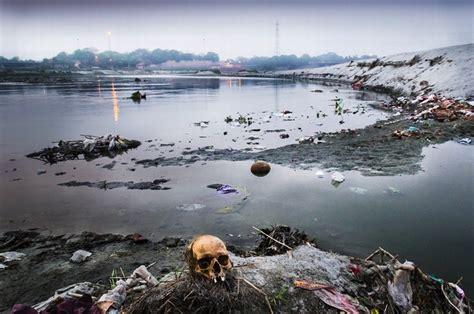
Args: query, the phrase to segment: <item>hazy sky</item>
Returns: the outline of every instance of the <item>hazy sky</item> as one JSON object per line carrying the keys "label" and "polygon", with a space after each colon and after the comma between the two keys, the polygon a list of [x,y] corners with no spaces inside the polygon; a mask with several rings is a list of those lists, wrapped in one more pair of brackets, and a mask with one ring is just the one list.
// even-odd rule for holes
{"label": "hazy sky", "polygon": [[111,32],[110,43],[112,50],[124,52],[140,48],[174,49],[196,53],[207,51],[217,52],[222,59],[240,56],[271,55],[275,53],[275,22],[279,21],[279,50],[281,54],[305,54],[316,55],[331,51],[342,55],[367,54],[385,55],[400,52],[421,50],[473,42],[473,0],[410,0],[400,1],[378,0],[300,0],[287,1],[279,0],[258,1],[254,0],[196,0],[192,1],[178,0],[161,1],[143,0],[136,1],[114,0],[0,0],[0,56],[39,59],[53,56],[62,51],[70,52],[78,48],[94,47],[100,50],[108,50],[109,45],[107,32]]}

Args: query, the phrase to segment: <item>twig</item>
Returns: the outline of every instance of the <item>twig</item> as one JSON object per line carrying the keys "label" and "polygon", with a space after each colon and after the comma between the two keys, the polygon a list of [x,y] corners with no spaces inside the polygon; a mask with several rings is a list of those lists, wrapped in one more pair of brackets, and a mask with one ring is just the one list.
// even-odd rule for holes
{"label": "twig", "polygon": [[379,246],[379,250],[390,257],[391,259],[395,259],[396,257],[386,250],[380,247]]}
{"label": "twig", "polygon": [[192,293],[194,293],[194,290],[192,290],[188,295],[187,294],[183,300],[183,301],[187,301],[186,300]]}
{"label": "twig", "polygon": [[271,239],[272,240],[280,244],[281,245],[282,245],[291,250],[292,250],[294,249],[284,243],[279,241],[280,240],[277,240],[254,226],[252,226],[252,228],[264,235]]}
{"label": "twig", "polygon": [[375,256],[375,255],[379,253],[380,249],[381,248],[377,249],[368,256],[365,260],[366,261],[372,260],[370,259]]}
{"label": "twig", "polygon": [[148,269],[155,265],[157,262],[156,261],[152,263],[147,266],[147,270]]}
{"label": "twig", "polygon": [[253,265],[255,264],[241,264],[239,265],[234,265],[231,267],[235,268],[246,267],[250,265],[254,266]]}
{"label": "twig", "polygon": [[249,281],[246,279],[242,277],[241,279],[251,287],[264,296],[265,300],[271,314],[275,314],[274,313],[273,311],[267,295],[267,294],[260,289],[258,288]]}
{"label": "twig", "polygon": [[444,289],[444,285],[442,283],[441,288],[442,292],[444,296],[449,303],[453,308],[457,310],[458,313],[463,313],[459,308],[454,305],[448,297]]}

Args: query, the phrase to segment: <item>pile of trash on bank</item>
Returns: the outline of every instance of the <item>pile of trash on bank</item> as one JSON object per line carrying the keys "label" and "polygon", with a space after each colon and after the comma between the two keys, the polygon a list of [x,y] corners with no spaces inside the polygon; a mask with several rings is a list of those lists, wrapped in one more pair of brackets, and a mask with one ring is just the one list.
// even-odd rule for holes
{"label": "pile of trash on bank", "polygon": [[81,135],[86,138],[83,140],[78,140],[66,141],[60,140],[55,147],[44,148],[43,150],[26,155],[26,157],[40,160],[51,164],[63,161],[78,159],[82,156],[86,160],[90,161],[100,157],[113,157],[126,151],[137,147],[141,145],[141,142],[136,140],[130,140],[117,135],[108,134],[103,136]]}
{"label": "pile of trash on bank", "polygon": [[429,95],[421,95],[415,98],[405,97],[403,96],[396,99],[393,103],[387,104],[385,106],[399,113],[404,111],[404,108],[410,108],[413,114],[410,118],[415,121],[434,120],[440,122],[460,120],[474,121],[474,107],[468,103],[457,99],[449,98],[435,94]]}
{"label": "pile of trash on bank", "polygon": [[[228,252],[224,242],[218,238],[210,235],[199,236],[192,240],[186,248],[185,256],[187,267],[168,273],[158,280],[151,272],[152,265],[138,267],[131,275],[115,272],[110,276],[110,290],[104,294],[94,292],[94,285],[86,282],[73,285],[58,290],[52,298],[33,306],[18,304],[12,308],[12,313],[31,313],[59,311],[66,308],[71,312],[78,310],[89,313],[154,313],[187,312],[203,313],[216,312],[257,312],[261,313],[288,312],[312,312],[381,313],[446,312],[471,313],[472,307],[459,282],[451,283],[425,273],[412,262],[401,262],[395,256],[380,247],[365,259],[353,258],[320,250],[305,234],[284,226],[276,226],[268,229],[253,228],[263,237],[259,247],[267,245],[267,249],[261,248],[244,257]],[[278,255],[266,256],[260,255],[259,251],[280,252]]]}
{"label": "pile of trash on bank", "polygon": [[412,119],[415,120],[422,120],[433,119],[440,122],[462,119],[470,121],[474,121],[474,108],[468,104],[449,98],[442,97],[434,94],[429,96],[419,96],[415,100],[423,110],[421,112],[417,112]]}

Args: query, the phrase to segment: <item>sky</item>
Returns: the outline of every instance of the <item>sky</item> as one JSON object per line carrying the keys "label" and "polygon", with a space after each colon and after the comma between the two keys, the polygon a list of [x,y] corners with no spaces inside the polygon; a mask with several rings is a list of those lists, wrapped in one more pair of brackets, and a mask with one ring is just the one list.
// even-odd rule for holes
{"label": "sky", "polygon": [[217,52],[222,59],[239,57],[268,56],[276,54],[276,21],[279,25],[278,48],[279,54],[314,55],[332,52],[344,55],[376,54],[380,56],[403,52],[416,51],[474,42],[473,36],[474,2],[470,0],[297,0],[290,1],[276,0],[139,0],[133,1],[113,0],[0,0],[0,54],[9,58],[15,56],[25,59],[39,60],[52,57],[61,51],[71,52],[79,48],[94,47],[101,51],[110,49],[121,52],[127,52],[138,48],[155,49],[174,49],[192,53]]}

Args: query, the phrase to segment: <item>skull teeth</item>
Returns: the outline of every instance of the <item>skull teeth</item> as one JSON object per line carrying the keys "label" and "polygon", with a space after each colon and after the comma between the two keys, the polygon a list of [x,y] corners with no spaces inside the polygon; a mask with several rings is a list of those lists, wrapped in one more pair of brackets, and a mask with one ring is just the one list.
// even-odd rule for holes
{"label": "skull teeth", "polygon": [[215,277],[214,279],[214,283],[217,283],[217,279]]}
{"label": "skull teeth", "polygon": [[225,277],[223,276],[221,277],[220,278],[222,282],[225,281]]}

